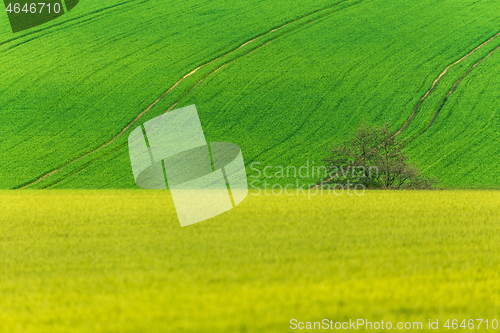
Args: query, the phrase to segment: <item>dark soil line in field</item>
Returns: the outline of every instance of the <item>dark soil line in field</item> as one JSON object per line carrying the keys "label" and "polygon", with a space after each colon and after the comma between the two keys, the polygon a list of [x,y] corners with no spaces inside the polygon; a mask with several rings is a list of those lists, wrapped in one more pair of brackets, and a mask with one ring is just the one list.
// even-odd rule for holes
{"label": "dark soil line in field", "polygon": [[[175,107],[196,88],[204,81],[209,77],[216,73],[226,66],[237,60],[254,52],[260,49],[269,44],[269,43],[282,36],[283,35],[278,35],[268,41],[262,45],[257,47],[250,51],[227,62],[212,72],[208,74],[204,77],[176,102],[168,108],[164,115],[170,111]],[[272,30],[265,34],[251,40],[242,45],[238,48],[230,52],[226,55],[230,54],[250,43],[263,37],[266,35],[285,27],[293,23],[308,17],[319,12],[327,10],[338,6],[348,1],[348,0],[337,3],[337,4],[314,12],[303,16]],[[285,34],[312,23],[330,14],[331,13],[327,13],[322,16],[316,18],[306,22],[291,30],[284,33]],[[163,98],[174,86],[155,102],[151,107],[144,111],[144,113],[148,111],[153,106]],[[211,63],[224,57],[225,56],[221,56],[216,59],[206,64],[207,65]],[[359,0],[361,1],[354,2],[351,6],[359,3],[364,0]],[[160,120],[159,118],[158,121],[152,125],[152,129]],[[182,82],[184,78],[176,84],[177,85]],[[136,120],[138,120],[142,115],[141,113]],[[195,70],[196,71],[202,67],[200,67]]]}
{"label": "dark soil line in field", "polygon": [[450,97],[456,90],[458,86],[475,68],[485,60],[488,58],[498,50],[500,49],[500,46],[499,46],[491,52],[485,57],[479,61],[461,78],[456,82],[455,83],[452,89],[447,95],[442,104],[436,113],[434,117],[428,127],[421,134],[425,133],[426,130],[431,127]]}
{"label": "dark soil line in field", "polygon": [[[171,87],[147,108],[140,113],[137,117],[118,134],[114,138],[100,146],[66,163],[60,167],[48,173],[33,181],[26,183],[14,188],[15,189],[23,189],[35,184],[60,171],[70,165],[106,147],[113,143],[135,124],[139,119],[156,105],[170,92],[185,80],[201,69],[219,60],[264,37],[293,23],[323,11],[331,9],[349,1],[350,0],[345,0],[330,6],[323,8],[302,16],[273,29],[242,44],[238,47],[206,63],[199,66],[184,76]],[[214,71],[210,73],[203,78],[165,112],[166,113],[172,110],[178,104],[207,78],[217,72],[230,63],[263,47],[281,35],[279,35],[264,44],[236,58],[231,60],[219,67]],[[318,18],[303,24],[305,25],[315,21],[320,18]],[[363,0],[353,3],[356,4],[362,2]]]}
{"label": "dark soil line in field", "polygon": [[[432,87],[420,101],[415,108],[411,116],[403,126],[394,136],[398,136],[409,124],[417,112],[419,107],[424,101],[432,92],[442,78],[448,71],[451,67],[461,62],[466,59],[478,50],[486,45],[500,35],[499,33],[481,45],[459,60],[448,66],[434,82]],[[461,78],[455,83],[451,91],[447,95],[428,127],[421,133],[419,133],[417,137],[413,138],[411,141],[415,140],[419,136],[423,134],[427,129],[431,127],[449,98],[453,93],[461,82],[481,63],[488,58],[500,48],[500,46],[479,61]],[[334,175],[334,176],[322,181],[321,183],[316,185],[309,189],[316,189],[320,187],[339,176],[339,174]]]}
{"label": "dark soil line in field", "polygon": [[449,65],[445,69],[434,82],[431,88],[422,98],[416,106],[413,111],[409,118],[401,128],[396,132],[395,136],[398,136],[408,126],[415,116],[423,102],[427,99],[432,92],[433,92],[437,85],[448,71],[452,67],[460,63],[468,58],[477,51],[488,44],[499,36],[500,36],[500,32],[482,44],[477,47],[469,53],[457,61]]}
{"label": "dark soil line in field", "polygon": [[66,175],[66,176],[59,179],[54,182],[43,187],[42,188],[42,189],[46,189],[56,185],[60,183],[66,179],[82,171],[87,167],[93,163],[101,159],[102,158],[110,155],[124,147],[127,146],[127,142],[122,144],[106,152],[102,155],[95,158],[83,164],[82,166]]}
{"label": "dark soil line in field", "polygon": [[[174,108],[186,97],[206,79],[219,71],[226,66],[237,60],[254,52],[262,48],[282,35],[278,35],[260,46],[250,51],[227,62],[208,74],[199,81],[186,93],[176,102],[168,108],[164,115]],[[264,35],[260,36],[249,41],[225,55],[233,53],[235,51],[264,36],[299,20],[312,15],[311,13],[270,31]],[[77,173],[83,170],[88,166],[102,157],[100,156],[87,163],[75,172],[63,177],[55,183],[48,185],[43,188],[48,188],[59,183],[68,177]],[[142,115],[148,111],[164,97],[169,92],[184,80],[187,76],[179,81],[148,108],[142,114],[137,117],[135,121],[137,121]],[[329,14],[324,15],[310,21],[306,22],[302,25],[293,29],[293,30],[314,22]],[[196,69],[187,75],[192,75],[198,70],[202,68],[202,65]],[[113,150],[114,151],[118,150],[126,146],[126,143]],[[207,65],[225,56],[221,56],[206,64]],[[160,120],[159,118],[158,121],[152,125],[152,129]],[[102,146],[89,154],[90,154],[104,147]],[[362,2],[363,0],[356,2],[352,5]],[[332,7],[339,6],[342,2]],[[122,135],[126,130],[119,134]],[[82,158],[88,155],[88,154],[82,157]],[[115,139],[119,137],[118,135]],[[102,156],[108,155],[106,154]]]}

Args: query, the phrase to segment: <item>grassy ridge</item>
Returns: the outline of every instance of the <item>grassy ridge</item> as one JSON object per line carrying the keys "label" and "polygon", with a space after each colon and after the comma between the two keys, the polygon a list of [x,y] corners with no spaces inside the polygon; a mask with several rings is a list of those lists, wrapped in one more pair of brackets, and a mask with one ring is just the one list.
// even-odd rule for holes
{"label": "grassy ridge", "polygon": [[0,284],[0,332],[185,332],[281,332],[289,330],[289,320],[312,321],[328,318],[335,321],[363,318],[375,321],[423,321],[439,318],[442,325],[446,319],[499,318],[500,290],[498,284],[499,251],[498,192],[448,191],[422,192],[368,192],[363,196],[312,196],[310,200],[304,195],[282,196],[250,196],[238,207],[216,218],[185,228],[180,228],[170,196],[167,191],[64,191],[0,192],[0,265],[2,269]]}

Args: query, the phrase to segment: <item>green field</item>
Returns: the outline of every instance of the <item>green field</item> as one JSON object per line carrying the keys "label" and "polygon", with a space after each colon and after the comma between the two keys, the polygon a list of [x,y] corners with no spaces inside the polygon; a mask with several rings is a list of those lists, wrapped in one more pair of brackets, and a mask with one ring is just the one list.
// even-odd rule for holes
{"label": "green field", "polygon": [[[264,165],[304,165],[307,161],[319,163],[325,156],[323,147],[330,142],[343,139],[364,120],[378,125],[390,120],[394,130],[402,128],[419,102],[446,68],[498,34],[498,3],[493,0],[426,0],[413,3],[376,0],[303,0],[291,2],[235,1],[130,1],[104,0],[98,3],[84,1],[69,13],[45,25],[14,35],[10,33],[6,16],[0,16],[0,112],[3,120],[0,125],[1,188],[17,188],[31,184],[30,188],[134,188],[126,142],[127,135],[139,124],[168,110],[192,104],[197,105],[208,141],[230,141],[241,146],[247,165],[257,161]],[[484,58],[500,45],[500,37],[492,40],[467,58],[451,67],[421,106],[401,137],[412,142],[408,149],[411,158],[427,175],[437,177],[445,188],[500,188],[500,165],[497,160],[500,150],[498,95],[498,52]],[[482,59],[484,59],[457,87],[429,130],[425,130],[454,84]],[[118,136],[111,144],[98,149]],[[41,182],[32,183],[48,174]]]}
{"label": "green field", "polygon": [[373,191],[361,196],[312,196],[309,201],[306,195],[280,196],[251,195],[237,208],[211,220],[180,229],[170,195],[164,191],[79,191],[55,190],[53,191],[1,192],[0,243],[0,332],[288,332],[290,320],[313,321],[328,318],[335,321],[363,318],[375,321],[420,321],[427,323],[429,319],[500,319],[499,253],[500,249],[499,193],[495,191],[443,191],[421,192]]}

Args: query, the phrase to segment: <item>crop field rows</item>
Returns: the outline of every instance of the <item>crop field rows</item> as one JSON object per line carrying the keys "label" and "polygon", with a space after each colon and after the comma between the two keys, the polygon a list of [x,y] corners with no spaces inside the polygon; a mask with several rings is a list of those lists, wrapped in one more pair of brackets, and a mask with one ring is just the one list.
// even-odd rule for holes
{"label": "crop field rows", "polygon": [[[180,2],[166,7],[155,1],[108,2],[83,8],[84,13],[14,39],[0,37],[3,59],[2,81],[14,83],[13,77],[23,77],[33,88],[43,77],[45,85],[34,89],[13,84],[4,87],[2,104],[6,119],[2,152],[9,174],[1,180],[4,188],[134,188],[125,145],[127,134],[136,125],[175,107],[198,104],[207,137],[234,142],[242,146],[246,161],[272,165],[303,165],[308,161],[321,162],[324,145],[343,137],[362,120],[378,123],[390,119],[395,129],[402,128],[420,100],[443,70],[498,33],[492,2],[471,3],[426,1],[411,5],[367,0],[314,3],[303,1],[282,9],[244,6],[245,20],[234,20],[231,15],[220,14],[226,27],[225,31],[211,29],[214,19],[230,2],[216,9],[207,4],[186,10]],[[447,70],[402,133],[402,137],[412,141],[408,149],[415,163],[449,187],[498,187],[497,166],[490,158],[488,168],[480,175],[471,171],[477,166],[461,157],[472,149],[467,142],[448,137],[485,130],[481,147],[473,146],[475,153],[492,156],[498,151],[498,135],[493,126],[467,123],[470,113],[461,114],[462,110],[474,107],[476,99],[490,106],[489,96],[480,95],[454,106],[475,76],[490,80],[492,90],[496,53],[485,59],[500,43],[496,38]],[[476,64],[476,68],[461,81],[442,109],[433,126],[426,131],[453,85]],[[54,55],[34,51],[42,41],[52,43]],[[20,52],[34,54],[25,64],[14,64]],[[89,45],[79,58],[74,51],[77,44]],[[129,17],[142,16],[150,19],[130,25]],[[444,147],[434,142],[448,141],[445,155],[438,151]],[[497,119],[497,109],[492,106],[489,118]],[[406,20],[417,12],[422,13],[417,20]],[[163,52],[176,47],[187,52]],[[466,146],[458,152],[453,143]],[[453,108],[452,119],[443,123]],[[172,17],[170,21],[161,19],[163,14]],[[208,39],[192,39],[206,34]],[[112,51],[125,47],[125,53]],[[238,23],[246,28],[237,30]],[[184,22],[177,27],[173,22]]]}
{"label": "crop field rows", "polygon": [[[299,18],[273,29],[268,32],[242,44],[235,49],[219,57],[199,66],[184,76],[171,87],[154,102],[143,111],[115,137],[101,146],[69,162],[58,169],[52,171],[34,181],[27,183],[19,188],[25,188],[36,184],[51,176],[57,172],[70,165],[96,153],[118,140],[135,124],[170,92],[199,71],[202,77],[196,84],[188,87],[186,92],[173,104],[164,112],[169,112],[182,102],[182,100],[207,78],[216,73],[232,62],[259,49],[279,37],[302,26],[318,20],[334,11],[342,9],[343,1]],[[97,157],[86,163],[71,174],[74,175],[101,157]],[[51,187],[61,182],[61,178],[59,180],[43,187],[44,188]],[[119,149],[123,149],[126,144],[123,143],[112,150],[111,153]],[[349,7],[353,4],[344,1]],[[109,152],[105,152],[103,156],[111,154]],[[247,50],[246,46],[250,46],[250,50]],[[240,49],[244,49],[239,54]]]}

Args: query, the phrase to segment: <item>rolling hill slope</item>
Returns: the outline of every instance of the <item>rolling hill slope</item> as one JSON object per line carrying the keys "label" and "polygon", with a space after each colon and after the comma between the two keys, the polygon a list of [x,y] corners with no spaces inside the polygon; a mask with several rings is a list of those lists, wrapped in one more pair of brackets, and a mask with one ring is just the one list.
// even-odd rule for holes
{"label": "rolling hill slope", "polygon": [[[363,120],[378,124],[390,120],[395,130],[403,126],[416,106],[445,68],[500,32],[496,1],[429,0],[412,3],[379,0],[349,1],[247,2],[228,1],[215,3],[174,1],[169,3],[152,0],[127,2],[105,1],[99,4],[82,3],[70,13],[40,28],[13,39],[4,17],[0,22],[0,111],[2,118],[0,148],[2,167],[1,188],[134,188],[126,144],[127,134],[139,124],[170,109],[192,104],[197,105],[208,141],[230,141],[241,146],[250,176],[255,174],[249,165],[297,166],[321,162],[326,143],[344,138]],[[497,79],[499,55],[494,53],[475,68],[455,90],[429,130],[423,133],[454,84],[476,63],[500,45],[498,37],[451,69],[443,78],[401,135],[412,142],[409,151],[414,161],[427,173],[438,177],[444,185],[454,187],[500,187],[499,166],[495,161],[499,139]],[[270,179],[269,182],[286,182],[290,179]],[[312,181],[314,177],[304,177],[303,182]],[[488,167],[477,170],[486,160]]]}

